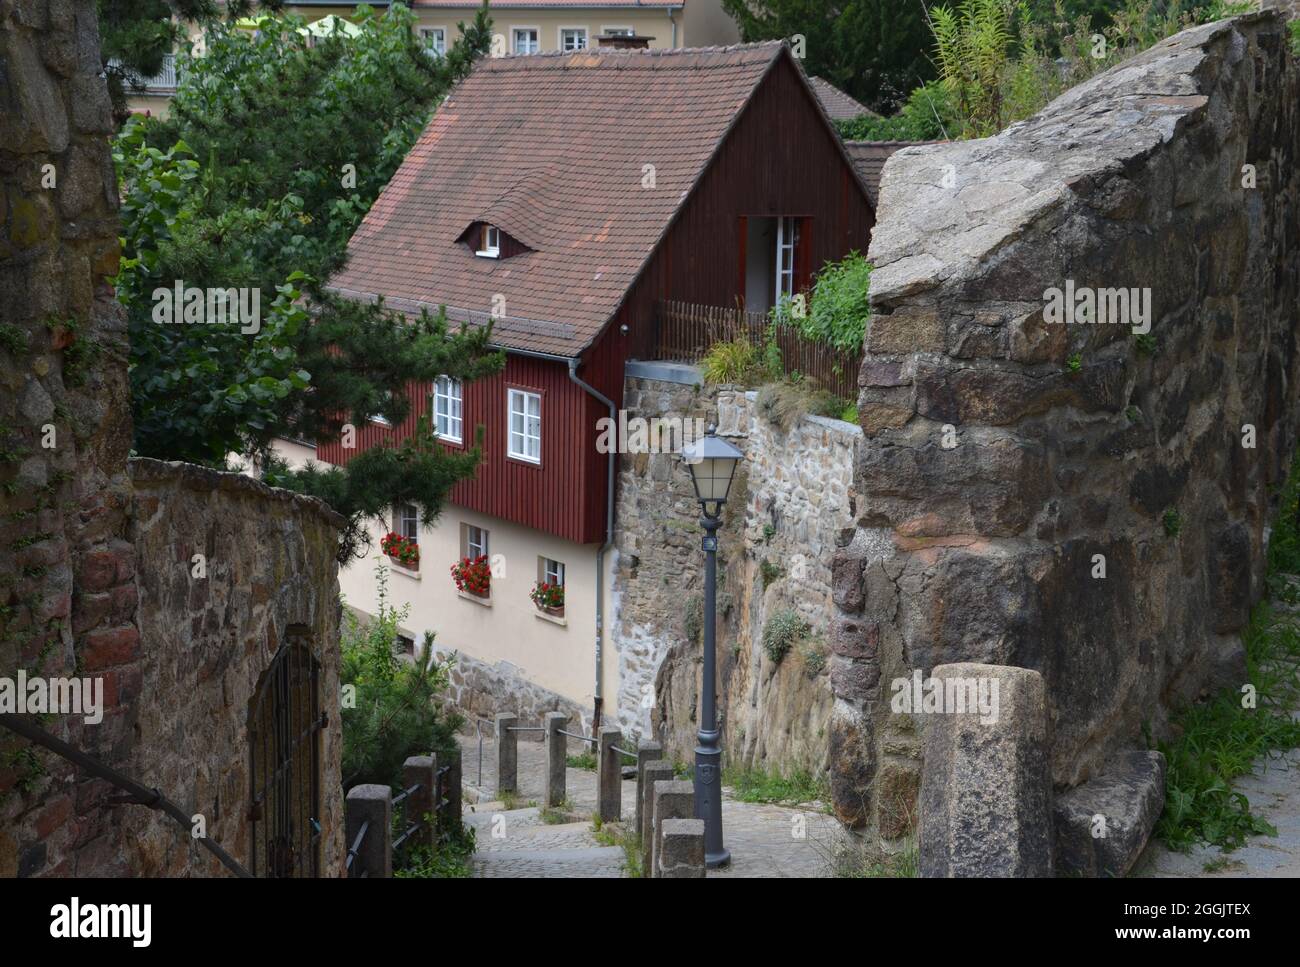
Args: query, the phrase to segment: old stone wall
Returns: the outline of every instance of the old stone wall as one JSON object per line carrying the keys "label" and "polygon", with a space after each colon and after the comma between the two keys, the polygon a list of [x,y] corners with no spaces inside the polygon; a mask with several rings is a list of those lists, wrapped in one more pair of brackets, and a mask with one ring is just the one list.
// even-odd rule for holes
{"label": "old stone wall", "polygon": [[[131,438],[125,354],[125,319],[105,278],[117,272],[118,233],[116,185],[107,140],[112,125],[106,87],[100,71],[96,8],[89,0],[32,0],[0,3],[0,676],[102,677],[106,710],[102,722],[90,726],[80,717],[58,717],[46,725],[63,739],[118,765],[128,758],[142,678],[139,635],[136,623],[135,551],[125,536],[131,489],[126,467]],[[0,876],[112,874],[123,869],[118,849],[121,810],[100,807],[107,785],[78,774],[62,759],[37,751],[0,729]]]}
{"label": "old stone wall", "polygon": [[[1037,116],[988,139],[905,149],[886,164],[870,257],[875,267],[859,412],[865,435],[856,470],[857,523],[834,560],[832,779],[836,812],[843,821],[899,836],[911,826],[919,780],[921,716],[891,712],[892,682],[945,663],[968,662],[1033,668],[1047,683],[1051,778],[1059,791],[1106,773],[1112,757],[1166,731],[1171,710],[1221,684],[1241,685],[1244,672],[1239,634],[1261,593],[1269,498],[1286,473],[1296,438],[1297,213],[1300,86],[1280,17],[1256,14],[1187,31],[1067,93]],[[1150,332],[1142,335],[1121,322],[1052,323],[1050,290],[1069,285],[1150,293]]]}
{"label": "old stone wall", "polygon": [[[838,531],[852,523],[852,467],[860,430],[840,421],[804,415],[786,431],[763,415],[755,393],[737,389],[701,390],[694,384],[631,376],[624,389],[628,415],[644,418],[699,418],[744,452],[720,530],[718,601],[719,706],[728,761],[783,771],[825,772],[831,697],[826,638],[832,615],[829,559]],[[676,453],[625,454],[621,461],[617,513],[614,642],[621,677],[616,713],[623,729],[662,739],[669,756],[690,761],[696,738],[700,678],[703,565],[699,511],[686,470]],[[807,636],[775,663],[763,652],[761,632],[773,615],[792,611],[808,628]]]}
{"label": "old stone wall", "polygon": [[[569,730],[591,735],[591,711],[566,698],[527,679],[519,668],[506,661],[490,663],[453,650],[435,649],[441,659],[453,659],[447,692],[447,702],[467,718],[462,731],[471,735],[482,733],[490,741],[496,713],[507,712],[516,714],[520,726],[535,726],[541,724],[548,712],[563,712],[570,717]],[[523,732],[517,737],[522,741],[543,741],[541,732]]]}
{"label": "old stone wall", "polygon": [[[341,765],[339,624],[341,608],[337,587],[337,535],[342,519],[318,500],[270,488],[244,475],[218,472],[185,464],[136,459],[131,464],[134,485],[130,536],[137,552],[139,597],[138,626],[150,653],[144,669],[136,738],[128,772],[141,776],[205,818],[209,835],[243,864],[252,866],[250,834],[250,714],[258,687],[276,652],[292,630],[319,661],[318,702],[329,723],[319,737],[320,787],[321,868],[326,875],[342,875],[345,854]],[[222,871],[215,859],[178,834],[171,819],[139,809],[126,820],[126,849],[140,875],[217,875]],[[266,857],[259,857],[259,875],[265,875]]]}
{"label": "old stone wall", "polygon": [[[235,476],[143,460],[127,465],[132,437],[125,317],[107,280],[118,271],[117,185],[109,152],[110,106],[100,63],[96,7],[90,0],[0,0],[0,678],[87,679],[103,687],[102,721],[79,714],[43,715],[36,724],[206,818],[208,834],[248,864],[247,700],[288,627],[304,625],[322,665],[320,706],[329,716],[320,751],[324,872],[341,872],[343,823],[339,785],[337,517],[322,507]],[[216,873],[220,868],[178,826],[143,807],[105,803],[116,789],[0,728],[0,877]],[[193,553],[205,553],[210,570],[203,581],[187,577]]]}

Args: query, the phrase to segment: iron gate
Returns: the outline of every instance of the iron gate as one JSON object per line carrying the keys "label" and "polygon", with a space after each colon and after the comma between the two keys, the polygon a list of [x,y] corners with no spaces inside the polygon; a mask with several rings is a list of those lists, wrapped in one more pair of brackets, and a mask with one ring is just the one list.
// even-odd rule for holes
{"label": "iron gate", "polygon": [[305,628],[289,628],[282,645],[263,676],[251,704],[249,720],[250,775],[251,871],[255,877],[316,877],[320,875],[320,733],[327,719],[319,707],[319,664],[311,653],[310,636]]}

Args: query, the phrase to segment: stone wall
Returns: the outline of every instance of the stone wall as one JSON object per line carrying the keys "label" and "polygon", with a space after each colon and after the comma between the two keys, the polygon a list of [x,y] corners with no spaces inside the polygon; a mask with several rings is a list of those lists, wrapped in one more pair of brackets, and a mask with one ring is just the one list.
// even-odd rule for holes
{"label": "stone wall", "polygon": [[[744,451],[720,530],[718,612],[719,709],[725,723],[723,741],[730,762],[789,771],[825,772],[831,699],[826,636],[833,613],[828,562],[838,531],[851,524],[853,457],[861,432],[844,422],[805,415],[785,431],[761,415],[756,393],[733,389],[701,391],[693,384],[630,376],[624,390],[629,416],[698,418],[717,425],[719,434]],[[690,761],[696,741],[703,572],[699,511],[686,470],[674,453],[627,454],[621,459],[617,516],[613,649],[619,662],[620,688],[616,709],[622,729],[661,738],[669,756]],[[807,639],[774,664],[761,649],[762,630],[771,616],[785,609],[795,611],[811,630]]]}
{"label": "stone wall", "polygon": [[[325,872],[341,873],[343,828],[339,792],[337,517],[320,506],[231,475],[145,461],[127,466],[132,437],[125,317],[106,279],[118,270],[117,184],[109,152],[110,106],[102,74],[95,4],[87,0],[0,0],[0,315],[0,677],[89,678],[102,683],[104,715],[96,724],[77,714],[42,717],[38,725],[207,818],[209,835],[247,864],[247,700],[287,626],[305,624],[322,665],[321,708],[330,714],[321,749]],[[188,832],[142,807],[105,803],[117,790],[0,728],[0,877],[218,873],[210,855],[193,847]],[[205,581],[188,580],[188,560],[195,551],[206,554],[212,568]]]}
{"label": "stone wall", "polygon": [[[435,649],[440,659],[453,658],[447,695],[448,703],[466,717],[462,731],[473,736],[480,731],[490,742],[496,714],[506,711],[517,715],[520,726],[540,725],[548,712],[563,712],[570,717],[569,730],[591,735],[591,713],[572,701],[527,679],[516,666],[506,661],[490,663],[453,650]],[[518,734],[521,741],[543,741],[541,732],[526,732]]]}
{"label": "stone wall", "polygon": [[[145,777],[174,800],[205,816],[209,835],[237,859],[249,866],[250,710],[260,681],[290,629],[303,634],[319,666],[318,705],[329,723],[320,736],[321,862],[326,875],[342,875],[345,852],[341,774],[342,735],[338,727],[340,654],[338,646],[341,609],[337,588],[337,535],[342,519],[318,500],[272,489],[244,475],[217,472],[185,464],[136,459],[131,465],[134,488],[130,533],[139,561],[139,629],[151,652],[144,670],[136,739],[128,773]],[[217,861],[178,833],[172,820],[143,809],[127,814],[126,849],[140,875],[218,875],[222,870]],[[194,577],[193,557],[202,554],[206,577]]]}
{"label": "stone wall", "polygon": [[[60,737],[118,765],[128,758],[142,678],[139,635],[135,620],[135,551],[125,536],[130,495],[127,460],[131,439],[125,352],[125,319],[105,278],[118,269],[117,190],[107,140],[111,125],[108,97],[100,66],[95,3],[66,0],[0,2],[0,245],[0,675],[13,678],[19,671],[49,677],[102,676],[106,709],[102,723],[88,726],[79,716],[55,719],[47,726]],[[121,870],[118,842],[122,809],[100,808],[107,785],[87,779],[58,757],[35,751],[0,729],[0,876],[107,874]]]}
{"label": "stone wall", "polygon": [[[1260,595],[1270,492],[1283,481],[1296,436],[1297,211],[1300,86],[1280,18],[1256,14],[1187,31],[1065,94],[1037,116],[988,139],[904,149],[884,168],[879,221],[871,244],[873,314],[861,377],[857,528],[835,555],[834,701],[832,782],[839,818],[898,836],[910,827],[919,783],[920,718],[890,712],[891,681],[947,663],[972,662],[1033,668],[1045,679],[1050,725],[1050,774],[1058,792],[1106,773],[1115,756],[1167,731],[1170,711],[1222,684],[1241,685],[1244,672],[1239,634]],[[1047,291],[1071,281],[1077,286],[1149,288],[1153,310],[1149,338],[1121,324],[1053,324],[1045,318]]]}

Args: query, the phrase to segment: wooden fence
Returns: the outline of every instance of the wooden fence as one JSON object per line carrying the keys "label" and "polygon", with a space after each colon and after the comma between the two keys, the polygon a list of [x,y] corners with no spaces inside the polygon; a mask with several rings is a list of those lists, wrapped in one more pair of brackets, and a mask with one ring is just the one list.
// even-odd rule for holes
{"label": "wooden fence", "polygon": [[[761,349],[766,341],[770,320],[767,314],[725,307],[700,305],[676,301],[663,301],[658,304],[655,359],[695,363],[700,361],[714,343],[744,338],[752,345]],[[797,373],[843,399],[856,400],[859,392],[858,377],[862,362],[862,351],[849,352],[806,338],[791,326],[779,325],[775,329],[775,341],[780,350],[783,368],[787,375]]]}

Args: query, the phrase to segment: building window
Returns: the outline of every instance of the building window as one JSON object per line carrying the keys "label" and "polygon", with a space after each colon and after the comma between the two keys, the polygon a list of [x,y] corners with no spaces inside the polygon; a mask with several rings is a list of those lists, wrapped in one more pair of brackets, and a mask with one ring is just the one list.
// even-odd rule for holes
{"label": "building window", "polygon": [[563,588],[565,584],[565,563],[543,557],[539,557],[539,581],[552,586]]}
{"label": "building window", "polygon": [[441,57],[445,55],[446,49],[446,28],[438,27],[431,28],[420,28],[420,33],[426,53],[432,56]]}
{"label": "building window", "polygon": [[400,504],[395,515],[394,530],[403,537],[418,542],[419,530],[419,520],[417,508],[410,504]]}
{"label": "building window", "polygon": [[481,228],[480,247],[475,254],[482,257],[498,258],[500,250],[500,236],[499,229],[493,226],[485,225]]}
{"label": "building window", "polygon": [[461,524],[461,557],[467,557],[472,561],[481,556],[489,556],[489,530],[472,525]]}
{"label": "building window", "polygon": [[396,650],[398,654],[414,656],[415,652],[415,641],[413,637],[398,632],[396,642]]}
{"label": "building window", "polygon": [[509,389],[508,394],[508,456],[535,463],[541,463],[541,439],[540,394],[513,389]]}
{"label": "building window", "polygon": [[565,52],[571,52],[585,50],[588,46],[588,32],[585,28],[560,28],[560,49]]}
{"label": "building window", "polygon": [[434,404],[435,416],[435,431],[440,438],[449,442],[458,443],[463,442],[462,393],[461,381],[440,375],[435,382]]}
{"label": "building window", "polygon": [[614,27],[602,27],[603,34],[607,36],[635,36],[635,30],[630,27],[625,27],[618,26]]}
{"label": "building window", "polygon": [[513,53],[518,54],[536,54],[539,50],[539,31],[535,28],[514,28],[513,33]]}
{"label": "building window", "polygon": [[777,220],[776,261],[776,285],[775,296],[776,304],[780,305],[783,299],[793,298],[794,293],[795,267],[795,254],[799,239],[798,220],[794,218],[782,217]]}

